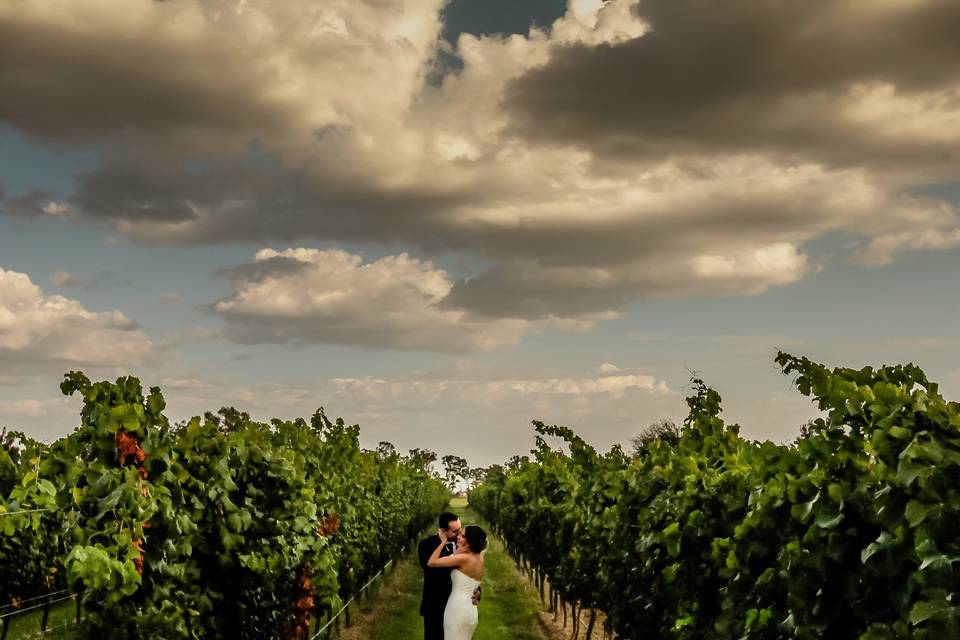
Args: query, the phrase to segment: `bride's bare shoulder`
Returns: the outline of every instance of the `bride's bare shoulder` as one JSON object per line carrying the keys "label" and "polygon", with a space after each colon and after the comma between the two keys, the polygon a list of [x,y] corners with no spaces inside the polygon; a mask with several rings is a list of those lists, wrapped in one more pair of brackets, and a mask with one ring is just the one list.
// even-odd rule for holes
{"label": "bride's bare shoulder", "polygon": [[471,568],[471,574],[473,574],[469,576],[478,581],[482,580],[483,575],[484,571],[484,561],[482,555],[478,554],[474,554],[474,557]]}

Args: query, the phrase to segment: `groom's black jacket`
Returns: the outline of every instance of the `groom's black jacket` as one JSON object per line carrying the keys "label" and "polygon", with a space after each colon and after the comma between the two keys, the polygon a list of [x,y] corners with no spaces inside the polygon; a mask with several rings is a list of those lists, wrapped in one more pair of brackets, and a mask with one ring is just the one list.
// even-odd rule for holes
{"label": "groom's black jacket", "polygon": [[[439,614],[442,618],[442,613],[445,608],[452,589],[451,576],[452,568],[440,568],[428,567],[427,563],[434,551],[440,544],[440,539],[437,534],[420,541],[418,548],[418,555],[420,564],[424,571],[423,594],[420,609],[420,615]],[[445,557],[452,554],[448,544],[441,552],[440,557]]]}

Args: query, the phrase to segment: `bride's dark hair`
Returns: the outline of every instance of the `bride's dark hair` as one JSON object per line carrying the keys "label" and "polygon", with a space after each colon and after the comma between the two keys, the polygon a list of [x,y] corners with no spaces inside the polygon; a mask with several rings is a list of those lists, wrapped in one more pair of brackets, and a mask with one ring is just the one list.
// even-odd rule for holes
{"label": "bride's dark hair", "polygon": [[475,525],[469,525],[464,528],[464,535],[469,545],[470,551],[474,553],[480,553],[487,547],[487,534],[483,529]]}

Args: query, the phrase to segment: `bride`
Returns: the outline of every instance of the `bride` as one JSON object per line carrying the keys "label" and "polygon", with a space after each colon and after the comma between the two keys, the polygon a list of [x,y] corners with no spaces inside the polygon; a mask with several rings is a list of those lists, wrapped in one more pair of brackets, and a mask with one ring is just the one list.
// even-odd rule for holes
{"label": "bride", "polygon": [[472,601],[474,591],[482,582],[484,561],[482,553],[487,543],[487,536],[483,529],[474,525],[463,527],[457,538],[457,547],[454,554],[441,558],[440,554],[447,541],[446,530],[439,529],[440,544],[426,563],[431,567],[443,567],[455,569],[451,572],[452,590],[444,611],[444,640],[471,640],[478,622],[477,608]]}

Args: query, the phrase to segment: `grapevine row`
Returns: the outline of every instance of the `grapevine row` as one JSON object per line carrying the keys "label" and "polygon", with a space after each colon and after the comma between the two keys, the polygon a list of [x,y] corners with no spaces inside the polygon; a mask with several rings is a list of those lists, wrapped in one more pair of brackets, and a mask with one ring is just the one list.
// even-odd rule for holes
{"label": "grapevine row", "polygon": [[519,561],[533,566],[565,601],[605,612],[607,629],[622,638],[692,640],[857,638],[871,640],[960,638],[960,404],[943,400],[936,386],[915,366],[831,370],[807,359],[780,353],[776,361],[804,395],[811,396],[825,416],[805,426],[800,437],[791,445],[749,441],[721,419],[720,396],[698,379],[688,400],[689,412],[678,437],[651,438],[628,456],[618,446],[601,455],[569,429],[537,423],[535,456],[488,469],[484,483],[470,491],[470,501],[497,529]]}
{"label": "grapevine row", "polygon": [[63,392],[83,396],[80,426],[70,435],[46,446],[21,435],[15,461],[5,447],[0,454],[0,604],[14,606],[41,593],[67,588],[80,594],[85,613],[83,637],[118,638],[305,638],[311,621],[334,610],[389,560],[394,559],[449,500],[449,491],[429,468],[433,456],[420,450],[402,457],[387,442],[372,451],[359,448],[359,427],[329,420],[321,409],[308,420],[257,422],[231,408],[174,426],[164,417],[165,402],[158,387],[145,393],[136,377],[94,383],[76,371],[64,377]]}

